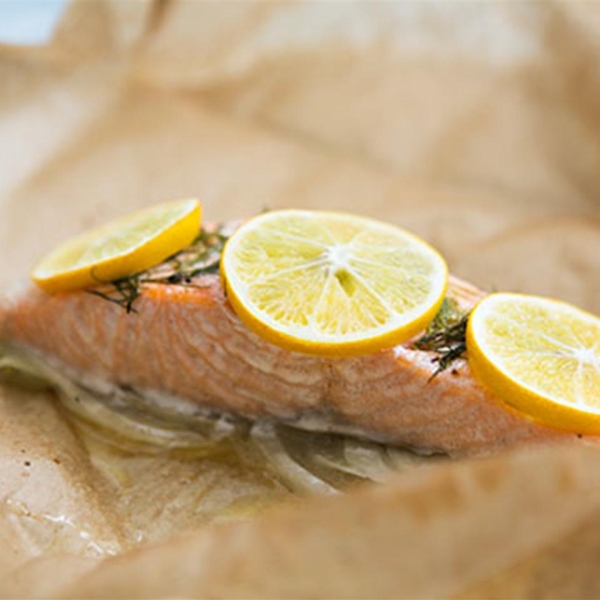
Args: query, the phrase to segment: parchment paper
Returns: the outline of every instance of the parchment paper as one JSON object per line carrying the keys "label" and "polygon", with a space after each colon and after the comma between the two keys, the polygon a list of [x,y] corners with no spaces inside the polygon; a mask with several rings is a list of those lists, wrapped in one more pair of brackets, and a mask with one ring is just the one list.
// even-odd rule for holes
{"label": "parchment paper", "polygon": [[[341,208],[386,219],[422,234],[446,256],[453,272],[485,288],[546,293],[600,313],[600,226],[599,211],[600,119],[600,10],[595,3],[378,3],[306,3],[95,0],[72,3],[49,47],[29,49],[0,46],[0,286],[4,291],[21,284],[34,260],[66,236],[137,207],[176,197],[200,196],[209,220],[239,218],[269,207]],[[510,455],[486,461],[436,464],[336,498],[293,499],[275,484],[215,458],[164,456],[116,446],[71,420],[51,395],[0,387],[0,592],[5,596],[138,597],[470,597],[519,598],[598,597],[600,586],[594,567],[600,554],[600,487],[596,473],[600,457],[592,447]],[[277,506],[256,518],[251,499],[269,489]]]}

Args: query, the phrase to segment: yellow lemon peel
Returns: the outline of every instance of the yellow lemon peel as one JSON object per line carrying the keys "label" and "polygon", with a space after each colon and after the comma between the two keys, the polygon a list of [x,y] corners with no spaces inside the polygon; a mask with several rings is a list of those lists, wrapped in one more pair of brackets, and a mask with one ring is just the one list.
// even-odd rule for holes
{"label": "yellow lemon peel", "polygon": [[221,261],[221,270],[230,302],[242,321],[253,331],[275,344],[291,350],[323,356],[349,356],[372,352],[404,342],[424,329],[437,313],[446,292],[448,276],[446,263],[436,250],[417,237],[395,226],[360,216],[341,213],[300,210],[282,210],[262,214],[243,224],[226,243]]}
{"label": "yellow lemon peel", "polygon": [[538,422],[558,428],[585,433],[600,433],[600,318],[561,301],[540,297],[509,293],[487,295],[472,311],[467,328],[467,352],[472,369],[477,378],[504,402]]}
{"label": "yellow lemon peel", "polygon": [[44,290],[53,293],[80,289],[119,279],[126,276],[143,271],[159,263],[193,242],[200,230],[201,205],[196,199],[186,199],[157,205],[138,211],[68,240],[44,257],[31,272],[31,279]]}

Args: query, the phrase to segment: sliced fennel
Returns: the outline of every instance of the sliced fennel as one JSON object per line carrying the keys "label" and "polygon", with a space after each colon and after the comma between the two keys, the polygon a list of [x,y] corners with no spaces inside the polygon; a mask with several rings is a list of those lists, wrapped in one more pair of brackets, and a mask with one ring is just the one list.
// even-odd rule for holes
{"label": "sliced fennel", "polygon": [[40,357],[12,348],[0,348],[0,380],[37,390],[52,388],[64,406],[79,421],[113,439],[115,443],[140,453],[155,454],[163,452],[192,451],[195,457],[209,456],[229,451],[242,464],[264,471],[294,493],[332,494],[364,481],[382,482],[395,472],[429,462],[434,459],[417,455],[409,451],[345,435],[307,431],[271,421],[252,422],[246,419],[207,411],[183,400],[137,393],[114,386],[83,385],[75,382]]}

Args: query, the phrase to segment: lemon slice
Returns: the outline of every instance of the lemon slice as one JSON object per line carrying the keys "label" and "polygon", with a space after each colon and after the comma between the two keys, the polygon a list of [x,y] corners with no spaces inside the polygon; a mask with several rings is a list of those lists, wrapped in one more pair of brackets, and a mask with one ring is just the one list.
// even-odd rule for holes
{"label": "lemon slice", "polygon": [[231,304],[243,322],[251,329],[273,343],[292,350],[324,356],[346,356],[367,353],[405,341],[426,327],[440,307],[447,285],[447,267],[442,257],[422,240],[396,227],[363,217],[340,213],[284,210],[265,213],[246,222],[226,243],[221,262],[221,270]]}
{"label": "lemon slice", "polygon": [[590,433],[600,433],[600,319],[568,304],[555,300],[518,294],[500,293],[487,296],[472,310],[467,329],[467,344],[469,360],[475,375],[503,401],[542,423],[564,429]]}
{"label": "lemon slice", "polygon": [[201,206],[196,199],[188,199],[153,206],[121,218],[69,240],[48,254],[31,272],[31,279],[47,292],[59,292],[83,288],[118,279],[150,268],[192,243],[200,231]]}

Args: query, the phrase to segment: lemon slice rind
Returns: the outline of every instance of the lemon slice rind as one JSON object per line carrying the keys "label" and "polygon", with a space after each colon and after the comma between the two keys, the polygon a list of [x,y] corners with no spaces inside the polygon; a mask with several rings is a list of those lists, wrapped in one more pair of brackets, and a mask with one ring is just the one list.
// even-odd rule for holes
{"label": "lemon slice rind", "polygon": [[[467,354],[474,375],[504,403],[533,420],[555,428],[583,433],[600,433],[600,385],[593,394],[594,385],[581,386],[582,369],[600,380],[600,319],[592,314],[561,301],[542,297],[515,293],[498,293],[487,296],[478,303],[471,313],[467,328]],[[581,333],[586,331],[592,336],[597,335],[597,344],[590,344],[590,339],[580,339]],[[534,310],[536,326],[528,325],[527,315]],[[511,319],[504,314],[507,310],[511,310]],[[576,326],[578,333],[569,330]],[[503,333],[507,338],[502,344]]]}
{"label": "lemon slice rind", "polygon": [[192,243],[200,231],[201,206],[197,199],[186,199],[151,206],[71,238],[47,254],[31,271],[31,279],[46,292],[54,293],[86,288],[112,281],[143,271],[159,263]]}
{"label": "lemon slice rind", "polygon": [[[446,263],[437,251],[416,236],[394,226],[367,218],[343,213],[320,211],[285,210],[267,213],[250,219],[226,243],[221,262],[221,271],[230,301],[236,313],[249,328],[271,342],[286,349],[315,355],[335,357],[364,354],[403,343],[424,329],[439,310],[447,288],[448,274]],[[277,254],[294,253],[296,244],[310,255],[312,245],[317,258],[289,267],[288,273],[300,272],[311,269],[322,272],[314,278],[323,277],[323,270],[332,264],[331,254],[346,252],[345,269],[353,283],[365,295],[377,296],[366,279],[377,280],[377,276],[388,277],[392,271],[398,279],[406,275],[401,268],[379,263],[370,263],[365,259],[363,267],[371,272],[361,278],[353,270],[361,259],[360,253],[368,253],[369,234],[388,236],[391,242],[406,244],[406,255],[410,256],[408,249],[412,249],[417,260],[429,265],[431,272],[428,281],[419,281],[421,286],[429,286],[428,292],[419,304],[403,312],[395,311],[388,306],[390,318],[378,325],[364,330],[346,332],[342,335],[322,333],[312,322],[287,324],[259,307],[251,298],[253,288],[272,279],[275,283],[282,272],[272,268],[272,263],[281,259]],[[283,224],[294,221],[300,224],[314,223],[308,227],[319,235],[318,229],[322,225],[339,226],[343,236],[344,227],[353,228],[365,236],[365,248],[361,248],[359,242],[338,243],[325,232],[320,240],[295,234],[283,233],[277,229]],[[273,244],[275,259],[266,255],[264,263],[257,268],[239,259],[250,247],[249,239],[257,232],[262,232],[256,236],[255,242],[266,241]],[[284,293],[280,301],[285,305],[287,301]]]}

